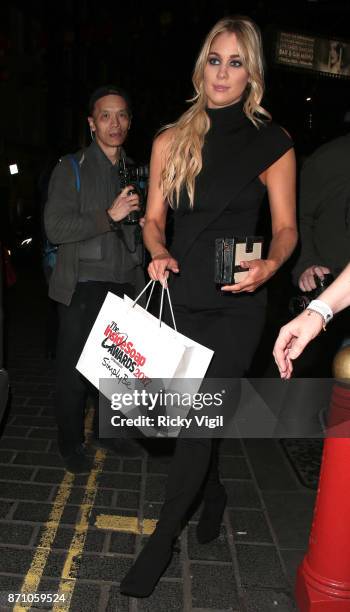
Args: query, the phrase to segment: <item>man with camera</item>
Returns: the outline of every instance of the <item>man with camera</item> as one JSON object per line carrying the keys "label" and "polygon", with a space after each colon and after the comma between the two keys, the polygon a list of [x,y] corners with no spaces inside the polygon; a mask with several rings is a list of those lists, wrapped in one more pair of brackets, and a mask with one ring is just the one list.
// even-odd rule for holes
{"label": "man with camera", "polygon": [[[89,471],[91,465],[85,452],[84,439],[84,416],[89,386],[75,367],[90,331],[108,291],[120,296],[126,294],[132,297],[144,284],[143,261],[143,250],[140,227],[128,216],[140,212],[140,196],[132,185],[123,183],[129,163],[122,146],[127,136],[131,120],[131,111],[127,94],[116,86],[106,86],[96,90],[90,97],[88,119],[92,140],[90,146],[77,154],[64,156],[54,169],[50,182],[44,216],[46,233],[50,242],[58,245],[57,260],[50,279],[49,296],[58,302],[59,330],[57,349],[57,377],[55,407],[55,415],[58,428],[58,447],[66,468],[71,472],[80,473]],[[117,440],[98,440],[97,404],[95,400],[94,436],[96,445],[107,447],[114,443],[114,450],[118,450]]]}
{"label": "man with camera", "polygon": [[[350,134],[332,140],[319,148],[305,161],[300,178],[300,190],[299,213],[301,250],[299,259],[294,270],[294,278],[303,293],[293,304],[300,306],[294,309],[294,315],[306,308],[307,304],[321,293],[343,269],[350,259],[350,174],[349,169],[350,147]],[[333,358],[345,337],[350,335],[350,317],[347,311],[339,314],[327,333],[319,337],[305,352],[297,367],[297,375],[318,376],[331,376],[331,366]]]}

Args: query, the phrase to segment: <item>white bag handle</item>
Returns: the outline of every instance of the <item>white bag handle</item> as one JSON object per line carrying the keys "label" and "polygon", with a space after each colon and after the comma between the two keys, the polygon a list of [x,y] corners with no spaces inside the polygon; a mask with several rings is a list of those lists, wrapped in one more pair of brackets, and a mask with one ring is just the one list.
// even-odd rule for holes
{"label": "white bag handle", "polygon": [[[145,309],[148,310],[149,305],[153,292],[156,281],[150,280],[144,288],[139,294],[134,301],[131,307],[134,308],[140,298],[147,289],[152,284],[151,290],[150,291]],[[172,319],[174,329],[177,331],[173,310],[172,304],[169,291],[168,286],[166,286],[166,290]],[[161,301],[160,305],[159,318],[159,325],[160,327],[162,322],[161,319],[163,310],[164,298],[164,285],[162,285]]]}
{"label": "white bag handle", "polygon": [[[151,299],[155,285],[155,281],[152,281],[152,285],[148,298],[145,308],[147,310],[148,310]],[[147,286],[148,288],[149,284],[149,282]]]}
{"label": "white bag handle", "polygon": [[146,309],[147,310],[152,293],[154,288],[155,282],[156,281],[150,280],[147,284],[139,294],[134,301],[132,305],[132,309],[136,305],[140,298],[150,285],[151,283],[152,285],[152,286],[149,297],[147,302]]}
{"label": "white bag handle", "polygon": [[[174,316],[169,290],[167,285],[166,284],[166,289],[169,305],[172,318],[173,324],[175,331],[177,331],[177,329]],[[159,320],[159,324],[161,327],[161,318],[163,309],[164,297],[164,285],[162,285],[161,301],[160,305]]]}

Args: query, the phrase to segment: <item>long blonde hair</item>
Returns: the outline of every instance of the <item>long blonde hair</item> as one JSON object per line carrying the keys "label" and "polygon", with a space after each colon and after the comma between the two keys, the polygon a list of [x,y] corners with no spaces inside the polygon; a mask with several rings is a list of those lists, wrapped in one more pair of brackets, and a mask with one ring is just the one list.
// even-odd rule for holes
{"label": "long blonde hair", "polygon": [[195,180],[202,168],[202,150],[205,136],[210,127],[210,120],[205,110],[207,103],[207,97],[204,90],[204,70],[212,42],[217,35],[226,32],[235,33],[237,40],[238,51],[243,64],[249,75],[249,82],[244,95],[244,112],[257,128],[262,121],[256,114],[262,115],[270,119],[270,115],[260,104],[264,91],[264,78],[263,55],[260,30],[250,18],[241,16],[236,16],[222,19],[216,23],[207,36],[196,61],[192,79],[195,91],[195,95],[188,101],[194,103],[175,123],[166,125],[163,129],[173,128],[173,132],[165,151],[164,162],[161,178],[163,194],[173,207],[178,205],[181,188],[185,187],[188,193],[191,208],[194,203]]}

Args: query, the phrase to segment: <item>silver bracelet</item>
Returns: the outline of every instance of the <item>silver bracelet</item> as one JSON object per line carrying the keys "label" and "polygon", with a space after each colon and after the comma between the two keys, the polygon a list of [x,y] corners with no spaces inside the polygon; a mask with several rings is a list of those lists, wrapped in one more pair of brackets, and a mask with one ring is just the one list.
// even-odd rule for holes
{"label": "silver bracelet", "polygon": [[318,313],[322,316],[324,323],[324,327],[330,322],[333,317],[333,312],[329,305],[322,301],[323,300],[312,300],[308,306],[307,305],[307,310],[313,311]]}

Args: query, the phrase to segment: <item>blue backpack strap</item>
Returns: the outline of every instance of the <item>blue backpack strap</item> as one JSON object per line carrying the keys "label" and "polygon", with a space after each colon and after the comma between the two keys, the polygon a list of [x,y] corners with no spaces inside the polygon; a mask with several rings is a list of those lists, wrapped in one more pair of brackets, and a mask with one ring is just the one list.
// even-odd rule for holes
{"label": "blue backpack strap", "polygon": [[76,182],[76,187],[78,194],[80,191],[80,184],[81,186],[80,179],[80,164],[74,156],[75,155],[69,154],[68,157],[70,160],[72,164],[74,170]]}

